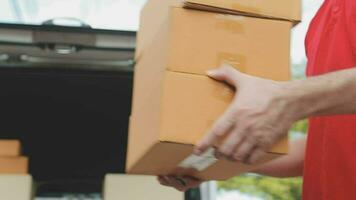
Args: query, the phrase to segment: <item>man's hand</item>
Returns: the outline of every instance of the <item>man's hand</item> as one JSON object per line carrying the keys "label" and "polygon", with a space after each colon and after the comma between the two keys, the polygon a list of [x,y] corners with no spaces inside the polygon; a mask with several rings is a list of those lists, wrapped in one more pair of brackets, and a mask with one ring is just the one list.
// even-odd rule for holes
{"label": "man's hand", "polygon": [[199,180],[191,177],[183,177],[165,176],[159,176],[158,179],[161,185],[172,187],[180,191],[184,192],[190,189],[198,187],[203,182]]}
{"label": "man's hand", "polygon": [[210,147],[217,143],[218,139],[226,137],[223,144],[218,147],[218,155],[241,162],[252,164],[258,161],[281,137],[286,135],[292,123],[296,120],[293,114],[293,109],[287,99],[289,98],[284,98],[285,90],[284,83],[250,76],[242,73],[229,66],[224,66],[216,70],[209,71],[208,75],[212,78],[219,81],[223,81],[236,88],[236,93],[233,101],[226,111],[216,122],[211,129],[206,135],[204,139],[198,143],[195,149],[195,153],[199,155],[205,151]]}

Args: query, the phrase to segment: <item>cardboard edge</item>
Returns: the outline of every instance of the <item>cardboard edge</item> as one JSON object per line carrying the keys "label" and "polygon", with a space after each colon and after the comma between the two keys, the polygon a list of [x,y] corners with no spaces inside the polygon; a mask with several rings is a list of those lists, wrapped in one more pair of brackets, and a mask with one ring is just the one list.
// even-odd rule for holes
{"label": "cardboard edge", "polygon": [[[178,165],[183,160],[192,153],[192,151],[193,145],[181,144],[182,143],[168,142],[158,141],[152,146],[151,146],[149,150],[134,164],[131,168],[126,171],[127,174],[138,175],[172,175],[174,171],[174,170]],[[165,169],[156,170],[157,173],[152,172],[154,171],[149,170],[149,172],[143,172],[146,171],[136,167],[137,166],[141,166],[143,162],[144,163],[147,163],[155,153],[159,152],[157,150],[162,147],[167,145],[173,145],[177,147],[186,147],[186,151],[188,151],[183,154],[187,154],[181,158],[178,162],[173,165],[171,162],[171,166]],[[165,159],[160,157],[159,160],[162,160]]]}
{"label": "cardboard edge", "polygon": [[301,19],[288,19],[280,17],[275,17],[267,15],[260,14],[246,13],[248,12],[239,11],[223,8],[218,7],[214,6],[204,5],[196,3],[185,1],[183,5],[183,8],[211,12],[219,13],[223,14],[240,15],[246,16],[259,18],[266,19],[279,20],[292,22],[294,25],[294,26],[300,23],[301,21]]}
{"label": "cardboard edge", "polygon": [[[141,41],[138,39],[141,39],[140,32],[142,25],[144,14],[149,7],[154,5],[152,2],[152,0],[149,0],[149,2],[148,0],[142,9],[141,8],[139,20],[140,18],[140,20],[138,32],[136,40],[136,44]],[[145,45],[147,46],[142,49],[136,49],[135,52],[134,59],[135,61],[139,61],[143,55],[146,50],[151,46],[154,41],[155,36],[150,42]],[[171,18],[171,10],[174,8],[182,8],[184,7],[184,3],[183,0],[175,0],[175,1],[169,3],[167,10],[168,10],[168,17]],[[157,33],[166,22],[166,20],[170,20],[168,19],[164,19],[161,23],[156,31],[156,34],[154,35],[158,35],[158,33]],[[167,1],[173,1],[171,0],[164,0]]]}
{"label": "cardboard edge", "polygon": [[135,166],[136,166],[141,162],[142,158],[143,158],[152,151],[159,142],[160,141],[156,142],[150,145],[142,156],[137,159],[130,164],[127,162],[126,161],[125,172],[127,174],[136,174],[131,172],[135,170]]}

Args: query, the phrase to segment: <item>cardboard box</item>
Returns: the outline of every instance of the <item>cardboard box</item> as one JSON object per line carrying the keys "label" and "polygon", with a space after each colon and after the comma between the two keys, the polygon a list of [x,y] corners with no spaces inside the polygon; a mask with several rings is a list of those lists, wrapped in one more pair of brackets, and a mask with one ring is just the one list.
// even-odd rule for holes
{"label": "cardboard box", "polygon": [[104,195],[103,193],[104,200],[116,200],[120,199],[133,200],[141,200],[145,199],[149,200],[153,199],[158,200],[168,200],[166,199],[175,200],[184,200],[184,193],[178,191],[172,188],[161,186],[155,177],[143,176],[136,176],[112,174],[108,174],[105,178],[104,189]]}
{"label": "cardboard box", "polygon": [[[148,98],[147,95],[162,86],[163,74],[165,70],[184,73],[205,75],[206,71],[217,67],[224,63],[229,63],[239,70],[249,74],[275,80],[285,81],[290,79],[290,30],[292,26],[291,22],[271,20],[249,17],[227,15],[177,8],[171,8],[169,16],[163,25],[157,30],[157,34],[153,37],[151,46],[146,48],[145,53],[141,58],[137,60],[138,65],[135,68],[135,86],[133,100],[133,113],[137,109],[143,100]],[[144,34],[147,27],[141,27]],[[138,80],[144,84],[138,84]]]}
{"label": "cardboard box", "polygon": [[[191,156],[193,145],[200,140],[213,123],[224,111],[230,103],[234,95],[234,91],[222,83],[214,81],[205,76],[205,71],[216,67],[225,62],[232,64],[238,70],[253,75],[280,81],[290,80],[289,58],[291,22],[220,14],[176,8],[171,8],[170,16],[157,32],[151,46],[146,49],[138,61],[135,70],[132,116],[130,122],[129,138],[127,162],[127,172],[133,174],[160,175],[172,174],[179,175],[189,175],[206,180],[224,180],[255,167],[227,161],[217,161],[209,152],[201,157]],[[288,141],[285,137],[281,142],[272,148],[262,162],[273,159],[288,151]]]}
{"label": "cardboard box", "polygon": [[[189,175],[206,180],[224,180],[236,175],[252,169],[256,167],[222,160],[218,162],[209,154],[199,158],[191,158],[195,163],[203,162],[203,166],[207,162],[208,166],[201,168],[192,164],[185,164],[181,170],[179,166],[191,155],[194,144],[200,140],[213,123],[223,112],[228,106],[231,101],[233,94],[231,90],[222,83],[218,83],[204,76],[173,72],[166,71],[159,96],[153,95],[145,99],[146,103],[136,112],[131,116],[130,125],[129,142],[127,162],[127,172],[134,174],[159,175],[175,174],[176,175]],[[288,141],[285,137],[281,142],[273,147],[270,152],[263,161],[267,161],[275,158],[282,154],[286,153],[288,149]]]}
{"label": "cardboard box", "polygon": [[26,157],[0,157],[0,174],[27,174],[28,172],[28,158]]}
{"label": "cardboard box", "polygon": [[[289,19],[295,23],[301,19],[301,0],[271,0],[267,1],[263,0],[167,0],[163,1],[159,0],[148,0],[141,12],[140,21],[140,28],[137,37],[137,44],[135,57],[138,59],[144,50],[151,44],[153,39],[157,34],[158,31],[167,18],[172,18],[172,11],[175,8],[187,7],[205,10],[217,11],[223,14],[213,16],[218,18],[225,13],[244,14],[245,16],[248,12],[262,15],[262,13],[267,13],[265,15]],[[242,27],[238,25],[238,18],[231,17],[229,21],[222,23],[221,22],[215,25],[221,28],[229,29],[230,31],[243,33]],[[199,23],[197,20],[189,22],[192,23]],[[273,30],[273,27],[269,28]]]}
{"label": "cardboard box", "polygon": [[20,154],[21,148],[20,141],[16,140],[0,140],[0,156],[19,156]]}
{"label": "cardboard box", "polygon": [[31,200],[33,197],[32,186],[33,180],[32,182],[32,177],[29,175],[0,175],[0,199],[3,200]]}

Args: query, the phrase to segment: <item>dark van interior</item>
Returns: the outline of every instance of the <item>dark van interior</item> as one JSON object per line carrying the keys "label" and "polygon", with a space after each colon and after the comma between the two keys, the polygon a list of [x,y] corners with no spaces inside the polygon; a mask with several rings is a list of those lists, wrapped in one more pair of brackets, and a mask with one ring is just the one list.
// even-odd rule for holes
{"label": "dark van interior", "polygon": [[[30,173],[37,183],[36,188],[37,195],[46,196],[64,193],[101,193],[104,175],[108,173],[125,173],[125,163],[128,132],[128,122],[130,114],[134,67],[134,47],[119,47],[108,49],[95,48],[82,45],[77,45],[77,51],[89,50],[102,51],[104,56],[109,52],[113,53],[119,60],[109,62],[97,61],[82,62],[72,58],[70,54],[53,56],[49,50],[44,48],[55,44],[48,44],[37,41],[32,44],[14,43],[1,40],[0,45],[1,58],[0,63],[0,138],[20,139],[23,146],[23,154],[30,158]],[[98,34],[110,34],[120,38],[121,36],[135,41],[136,32],[105,31],[97,32],[92,30],[77,28],[61,28],[50,26],[36,26],[1,24],[0,29],[13,30],[45,31],[54,33],[73,32],[86,32]],[[187,199],[199,199],[196,191],[186,193]],[[37,53],[37,51],[47,52],[49,56]]]}

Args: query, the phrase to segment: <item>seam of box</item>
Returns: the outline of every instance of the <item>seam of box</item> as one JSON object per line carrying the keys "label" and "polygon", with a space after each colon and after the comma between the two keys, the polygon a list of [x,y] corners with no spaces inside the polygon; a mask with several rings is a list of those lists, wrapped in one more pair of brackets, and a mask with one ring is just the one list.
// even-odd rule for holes
{"label": "seam of box", "polygon": [[[288,19],[281,17],[273,17],[266,14],[256,14],[240,11],[229,9],[217,7],[215,6],[203,5],[196,3],[186,2],[183,4],[183,8],[189,9],[196,10],[204,11],[214,13],[228,14],[235,15],[240,15],[249,17],[253,17],[257,18],[275,20],[291,22],[294,24],[298,24],[301,20],[292,19]],[[196,7],[194,6],[198,6],[198,8]]]}
{"label": "seam of box", "polygon": [[[196,145],[190,144],[179,142],[174,142],[166,140],[161,140],[160,138],[159,142],[162,143],[172,144],[179,145],[185,145],[194,146]],[[276,155],[285,155],[285,153],[281,153],[268,151],[265,153]]]}
{"label": "seam of box", "polygon": [[189,75],[198,76],[209,77],[207,75],[193,72],[184,72],[176,70],[173,70],[169,69],[169,66],[166,71],[166,72],[170,72],[184,74]]}

